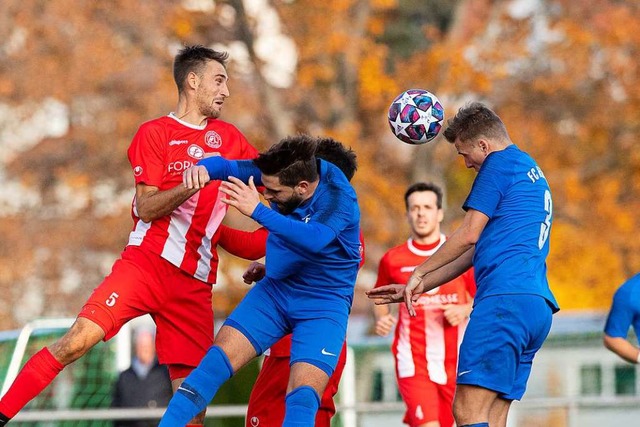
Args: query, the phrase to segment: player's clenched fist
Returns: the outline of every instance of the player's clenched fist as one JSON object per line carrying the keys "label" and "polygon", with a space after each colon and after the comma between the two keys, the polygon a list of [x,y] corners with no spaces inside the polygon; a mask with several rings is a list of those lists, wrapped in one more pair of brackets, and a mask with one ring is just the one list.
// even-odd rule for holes
{"label": "player's clenched fist", "polygon": [[392,330],[397,322],[397,320],[395,316],[391,314],[387,314],[379,318],[376,323],[375,328],[375,333],[380,336],[387,336]]}
{"label": "player's clenched fist", "polygon": [[243,275],[243,281],[247,284],[251,284],[260,280],[265,276],[266,272],[265,265],[261,263],[257,262],[252,262]]}
{"label": "player's clenched fist", "polygon": [[183,176],[183,185],[188,189],[201,189],[211,180],[208,172],[206,168],[207,167],[195,165],[188,168],[184,171]]}

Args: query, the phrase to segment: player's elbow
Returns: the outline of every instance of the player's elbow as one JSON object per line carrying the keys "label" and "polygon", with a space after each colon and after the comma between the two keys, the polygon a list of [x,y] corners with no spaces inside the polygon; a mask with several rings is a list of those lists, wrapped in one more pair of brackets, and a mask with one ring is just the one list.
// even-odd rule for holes
{"label": "player's elbow", "polygon": [[480,234],[475,232],[473,229],[468,228],[464,228],[460,234],[460,241],[464,247],[473,247],[479,241]]}
{"label": "player's elbow", "polygon": [[136,214],[140,220],[146,223],[150,223],[154,218],[152,214],[148,210],[139,208],[136,210]]}
{"label": "player's elbow", "polygon": [[615,352],[615,347],[616,349],[615,342],[615,338],[612,337],[604,333],[603,338],[603,343],[604,347],[613,352]]}

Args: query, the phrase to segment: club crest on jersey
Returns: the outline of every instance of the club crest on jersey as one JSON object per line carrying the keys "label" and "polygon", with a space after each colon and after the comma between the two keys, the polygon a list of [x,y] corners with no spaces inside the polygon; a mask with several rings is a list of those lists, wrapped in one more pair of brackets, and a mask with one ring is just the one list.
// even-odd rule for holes
{"label": "club crest on jersey", "polygon": [[143,172],[143,168],[141,166],[137,165],[138,166],[135,166],[133,170],[134,176],[140,176]]}
{"label": "club crest on jersey", "polygon": [[222,144],[222,139],[220,135],[216,132],[214,131],[208,131],[205,135],[205,144],[210,147],[213,148],[219,148]]}
{"label": "club crest on jersey", "polygon": [[191,157],[197,159],[202,159],[204,156],[204,150],[199,146],[195,144],[191,144],[187,149],[187,154]]}

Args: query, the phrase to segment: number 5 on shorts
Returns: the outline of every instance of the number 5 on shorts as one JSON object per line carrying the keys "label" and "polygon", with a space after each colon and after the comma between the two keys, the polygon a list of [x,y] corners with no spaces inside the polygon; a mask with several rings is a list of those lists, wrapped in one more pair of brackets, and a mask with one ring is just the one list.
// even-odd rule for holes
{"label": "number 5 on shorts", "polygon": [[112,307],[115,305],[116,301],[119,296],[116,292],[113,292],[105,302],[107,306]]}

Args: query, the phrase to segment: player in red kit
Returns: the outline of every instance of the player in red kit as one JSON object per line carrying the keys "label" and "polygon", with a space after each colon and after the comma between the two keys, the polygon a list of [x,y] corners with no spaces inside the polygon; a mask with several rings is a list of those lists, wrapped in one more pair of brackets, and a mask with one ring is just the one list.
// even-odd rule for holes
{"label": "player in red kit", "polygon": [[[175,58],[173,72],[179,95],[176,112],[142,124],[133,139],[128,152],[136,187],[132,208],[133,226],[127,246],[113,266],[111,274],[95,289],[71,327],[64,336],[29,359],[0,403],[0,425],[4,424],[47,386],[65,366],[81,357],[100,341],[112,338],[127,321],[149,313],[157,325],[156,345],[159,362],[168,366],[174,391],[199,362],[213,342],[212,284],[216,282],[218,229],[227,209],[218,192],[219,181],[213,182],[202,190],[185,188],[182,184],[183,171],[206,156],[219,155],[229,159],[253,159],[258,152],[234,126],[218,119],[228,93],[226,64],[229,55],[201,46],[183,48]],[[203,412],[193,420],[194,425],[201,425],[205,417]]]}
{"label": "player in red kit", "polygon": [[[412,427],[452,427],[454,423],[452,404],[455,390],[458,350],[471,309],[471,299],[475,294],[475,283],[472,269],[436,290],[421,295],[416,307],[417,316],[411,317],[405,306],[400,305],[397,319],[391,312],[388,305],[374,305],[377,335],[386,336],[396,326],[392,350],[396,363],[396,374],[400,393],[407,407],[403,422]],[[442,191],[437,185],[426,183],[416,183],[408,188],[404,196],[408,220],[411,230],[411,238],[405,243],[389,250],[380,261],[376,287],[392,284],[406,284],[413,270],[439,248],[446,239],[439,229],[443,218],[442,201]]]}
{"label": "player in red kit", "polygon": [[[265,356],[260,372],[250,396],[246,420],[246,427],[278,426],[283,423],[285,412],[285,403],[290,369],[291,335],[286,335],[269,349]],[[262,227],[253,232],[245,232],[228,228],[223,225],[221,229],[220,246],[232,254],[247,259],[257,259],[264,256],[268,232]],[[326,160],[338,166],[350,181],[357,169],[356,154],[331,138],[319,138],[315,156],[320,159]],[[321,398],[320,406],[316,416],[315,425],[319,427],[330,427],[330,421],[336,410],[333,398],[338,390],[339,382],[346,363],[346,342],[340,352],[337,365]],[[249,284],[261,278],[265,267],[259,263],[252,263],[245,274],[245,281]],[[362,253],[361,266],[364,261],[364,248],[361,235]]]}

